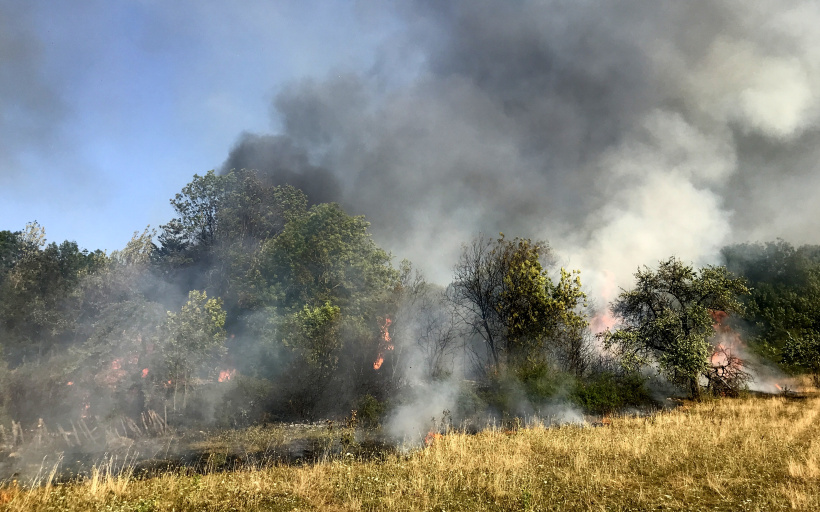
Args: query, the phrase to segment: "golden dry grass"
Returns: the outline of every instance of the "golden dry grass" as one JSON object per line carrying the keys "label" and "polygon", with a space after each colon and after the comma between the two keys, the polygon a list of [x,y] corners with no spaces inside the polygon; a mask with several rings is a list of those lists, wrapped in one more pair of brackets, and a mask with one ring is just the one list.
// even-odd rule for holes
{"label": "golden dry grass", "polygon": [[381,461],[359,461],[349,458],[299,467],[283,466],[204,475],[172,473],[144,480],[107,477],[103,472],[90,481],[32,489],[4,488],[0,501],[9,510],[169,511],[200,510],[602,510],[724,510],[729,511],[820,510],[820,396],[803,400],[748,398],[692,404],[647,418],[615,417],[607,427],[526,428],[515,432],[487,431],[475,435],[451,434],[438,439],[428,448],[402,456],[390,456]]}

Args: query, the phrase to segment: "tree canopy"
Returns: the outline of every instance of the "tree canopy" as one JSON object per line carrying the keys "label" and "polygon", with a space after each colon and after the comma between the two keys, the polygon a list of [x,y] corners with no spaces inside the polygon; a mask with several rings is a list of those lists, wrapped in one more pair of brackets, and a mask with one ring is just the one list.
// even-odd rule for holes
{"label": "tree canopy", "polygon": [[712,350],[709,340],[714,334],[712,311],[721,311],[729,314],[742,312],[741,296],[749,293],[743,279],[734,276],[723,266],[708,266],[697,271],[673,257],[659,263],[657,271],[646,267],[635,274],[635,286],[628,290],[623,290],[611,307],[612,312],[620,322],[619,328],[612,332],[607,332],[604,337],[606,346],[616,348],[627,365],[638,366],[654,362],[670,380],[688,388],[693,397],[700,397],[699,379],[707,371]]}

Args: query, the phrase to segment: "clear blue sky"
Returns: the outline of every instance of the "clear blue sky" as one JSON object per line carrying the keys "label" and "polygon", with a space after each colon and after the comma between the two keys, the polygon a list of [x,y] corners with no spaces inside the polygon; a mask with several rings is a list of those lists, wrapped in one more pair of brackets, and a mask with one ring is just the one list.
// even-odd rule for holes
{"label": "clear blue sky", "polygon": [[134,231],[165,223],[174,215],[167,201],[193,177],[221,164],[241,131],[275,132],[277,120],[271,113],[271,100],[284,84],[309,76],[324,77],[338,69],[362,70],[372,65],[373,51],[392,23],[374,8],[346,1],[246,1],[242,2],[162,1],[84,1],[80,2],[0,0],[0,229],[18,230],[34,219],[44,226],[49,241],[76,240],[82,248],[113,250],[123,247]]}

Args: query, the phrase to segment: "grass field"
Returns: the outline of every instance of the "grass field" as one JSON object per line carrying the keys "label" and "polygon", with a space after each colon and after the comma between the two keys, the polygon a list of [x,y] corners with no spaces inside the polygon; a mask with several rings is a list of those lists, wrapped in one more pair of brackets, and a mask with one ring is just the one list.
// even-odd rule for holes
{"label": "grass field", "polygon": [[784,397],[725,399],[689,404],[648,417],[613,417],[608,425],[600,427],[525,428],[514,431],[488,430],[475,435],[452,433],[435,439],[428,448],[374,460],[359,460],[350,456],[309,465],[248,468],[202,475],[176,471],[143,480],[125,473],[108,478],[103,467],[81,483],[47,484],[32,489],[8,485],[0,491],[0,507],[8,510],[130,511],[359,510],[723,510],[727,511],[820,510],[820,398],[814,393],[804,400]]}

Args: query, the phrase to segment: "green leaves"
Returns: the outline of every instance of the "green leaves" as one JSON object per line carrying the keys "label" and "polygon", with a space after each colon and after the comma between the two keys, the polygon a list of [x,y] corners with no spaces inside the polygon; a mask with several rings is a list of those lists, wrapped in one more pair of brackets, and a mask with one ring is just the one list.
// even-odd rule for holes
{"label": "green leaves", "polygon": [[742,279],[734,277],[723,267],[706,267],[698,271],[674,258],[660,262],[656,272],[646,267],[635,274],[636,284],[634,288],[622,292],[610,308],[622,323],[619,330],[605,333],[604,340],[607,347],[616,349],[624,363],[632,369],[656,361],[662,371],[671,381],[689,386],[694,396],[699,393],[698,377],[708,369],[711,346],[709,340],[714,333],[710,309],[735,314],[743,309],[738,297],[749,292]]}
{"label": "green leaves", "polygon": [[[586,327],[586,317],[582,310],[586,305],[578,271],[568,272],[562,269],[557,284],[552,281],[542,263],[548,254],[546,243],[518,238],[507,240],[502,235],[498,240],[490,241],[480,237],[465,247],[455,273],[451,299],[462,311],[464,322],[485,340],[494,366],[513,364],[516,368],[528,365],[542,365],[550,353],[565,351],[570,347],[581,348],[576,342]],[[563,359],[577,361],[577,356]]]}
{"label": "green leaves", "polygon": [[188,379],[193,371],[197,370],[206,361],[222,352],[225,335],[224,327],[226,318],[221,299],[208,299],[207,294],[193,289],[188,296],[189,300],[182,306],[179,312],[168,312],[163,330],[162,351],[172,379]]}
{"label": "green leaves", "polygon": [[390,264],[390,255],[375,245],[367,231],[369,224],[361,217],[348,216],[337,204],[317,204],[305,216],[291,220],[279,236],[267,242],[262,249],[260,271],[270,286],[269,300],[275,301],[277,306],[286,310],[292,310],[306,304],[319,304],[330,302],[339,306],[344,314],[353,316],[372,315],[374,306],[387,300],[387,294],[398,284],[399,274]]}

